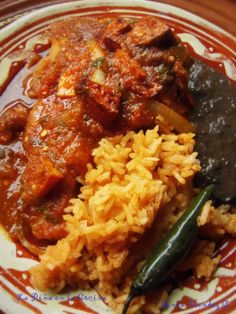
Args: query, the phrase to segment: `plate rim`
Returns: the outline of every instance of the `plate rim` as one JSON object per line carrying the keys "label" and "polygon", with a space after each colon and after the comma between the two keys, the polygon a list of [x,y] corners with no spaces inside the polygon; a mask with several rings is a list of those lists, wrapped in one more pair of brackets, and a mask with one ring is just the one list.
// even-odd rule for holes
{"label": "plate rim", "polygon": [[188,19],[198,23],[209,29],[214,30],[220,34],[227,37],[232,40],[236,43],[236,37],[222,28],[215,24],[191,12],[171,4],[167,4],[159,1],[160,0],[121,0],[117,3],[112,0],[78,0],[62,3],[58,3],[50,5],[46,5],[33,11],[29,12],[22,16],[18,19],[0,29],[0,41],[4,40],[16,31],[25,26],[30,22],[35,22],[42,13],[41,19],[43,17],[50,16],[50,13],[56,13],[60,12],[64,9],[66,10],[63,12],[67,12],[72,9],[87,8],[96,6],[107,7],[105,6],[114,7],[130,7],[140,7],[149,9],[154,5],[155,10],[157,5],[160,11],[171,14],[174,9],[174,15],[180,16]]}
{"label": "plate rim", "polygon": [[[175,5],[166,4],[158,1],[142,0],[121,0],[117,3],[111,0],[77,0],[64,3],[55,4],[47,5],[32,12],[26,14],[0,30],[0,42],[6,39],[17,31],[31,23],[37,21],[37,20],[63,11],[65,14],[71,10],[74,10],[82,8],[92,8],[96,6],[107,7],[105,6],[118,7],[116,6],[125,7],[136,7],[136,3],[140,7],[156,9],[161,12],[163,12],[162,9],[165,8],[171,13],[171,10],[174,10],[174,15],[178,16],[182,14],[182,18],[187,18],[187,20],[191,20],[191,17],[194,22],[199,21],[205,27],[212,30],[215,30],[222,35],[232,40],[236,43],[236,39],[234,36],[215,24],[184,9],[176,7]],[[14,313],[9,309],[5,309],[0,302],[0,312],[1,309],[7,313]],[[227,47],[230,51],[233,48]],[[65,7],[68,9],[64,11]],[[146,6],[142,6],[143,3]],[[180,14],[176,14],[177,11]]]}

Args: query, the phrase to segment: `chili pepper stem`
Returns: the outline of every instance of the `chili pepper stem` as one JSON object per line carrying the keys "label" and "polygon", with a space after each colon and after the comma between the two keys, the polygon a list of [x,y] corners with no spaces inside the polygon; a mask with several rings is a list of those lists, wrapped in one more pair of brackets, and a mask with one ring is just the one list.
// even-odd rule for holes
{"label": "chili pepper stem", "polygon": [[134,295],[130,292],[125,302],[122,312],[122,314],[126,314],[129,306],[131,302],[135,296],[136,295]]}

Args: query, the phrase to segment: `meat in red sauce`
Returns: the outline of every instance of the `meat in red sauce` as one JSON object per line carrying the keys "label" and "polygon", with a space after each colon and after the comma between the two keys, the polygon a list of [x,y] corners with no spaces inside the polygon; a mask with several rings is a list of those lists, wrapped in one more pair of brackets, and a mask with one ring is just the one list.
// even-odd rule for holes
{"label": "meat in red sauce", "polygon": [[25,106],[23,102],[19,101],[15,103],[10,107],[5,110],[2,114],[0,120],[0,144],[4,144],[9,142],[17,131],[21,131],[24,128],[27,121],[28,114],[29,112],[29,108]]}
{"label": "meat in red sauce", "polygon": [[[153,98],[163,102],[184,114],[191,103],[187,92],[188,70],[192,62],[184,47],[168,26],[164,24],[154,17],[134,18],[91,18],[75,18],[58,22],[52,25],[50,35],[52,45],[48,55],[37,63],[28,82],[28,95],[36,100],[31,110],[20,103],[2,113],[0,117],[0,139],[2,145],[0,149],[1,185],[1,197],[4,203],[0,219],[14,237],[30,241],[39,247],[63,237],[66,233],[62,217],[64,209],[68,204],[70,198],[74,197],[78,191],[77,176],[85,176],[87,164],[93,162],[91,152],[101,138],[131,129],[136,130],[153,126],[156,119],[148,109],[147,100]],[[16,140],[21,144],[17,151],[12,148]]]}

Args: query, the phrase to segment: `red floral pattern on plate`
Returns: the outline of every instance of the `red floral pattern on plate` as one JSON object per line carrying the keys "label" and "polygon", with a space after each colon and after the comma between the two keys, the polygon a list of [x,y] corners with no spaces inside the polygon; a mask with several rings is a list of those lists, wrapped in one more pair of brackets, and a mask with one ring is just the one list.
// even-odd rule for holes
{"label": "red floral pattern on plate", "polygon": [[[84,1],[78,1],[81,6],[66,4],[52,14],[47,8],[42,9],[39,13],[37,18],[29,16],[26,26],[20,22],[20,29],[10,29],[6,37],[6,33],[1,43],[0,60],[0,71],[3,64],[2,60],[7,58],[14,51],[22,51],[26,54],[30,47],[40,49],[47,44],[45,40],[43,42],[39,34],[44,31],[53,20],[70,15],[90,15],[109,14],[120,14],[124,16],[150,14],[156,15],[171,26],[173,30],[187,45],[192,55],[202,60],[227,75],[231,80],[236,81],[236,64],[234,50],[236,42],[226,33],[218,32],[213,26],[206,23],[199,23],[199,18],[189,15],[185,10],[183,16],[177,8],[162,4],[140,1],[138,6],[132,1],[126,1],[131,5],[101,6],[97,0],[97,6],[86,6]],[[1,248],[0,257],[0,307],[7,313],[47,313],[51,311],[52,305],[57,314],[64,313],[112,313],[104,304],[96,293],[85,297],[87,292],[74,291],[69,295],[63,295],[60,300],[56,300],[49,296],[35,291],[31,286],[29,274],[27,270],[30,265],[35,262],[31,254],[19,244],[12,243],[0,228],[0,242]],[[236,308],[235,288],[236,284],[236,240],[227,238],[222,243],[219,249],[222,259],[213,279],[208,284],[194,277],[187,279],[182,288],[175,289],[163,306],[163,313],[212,313],[218,311],[223,314],[233,313]],[[7,63],[9,72],[14,68],[17,73],[23,65],[22,60],[18,59]],[[47,11],[46,16],[41,17],[42,10]],[[0,86],[6,77],[2,76]],[[65,5],[68,11],[64,12]],[[96,297],[96,302],[91,302]],[[38,294],[32,296],[32,292]]]}

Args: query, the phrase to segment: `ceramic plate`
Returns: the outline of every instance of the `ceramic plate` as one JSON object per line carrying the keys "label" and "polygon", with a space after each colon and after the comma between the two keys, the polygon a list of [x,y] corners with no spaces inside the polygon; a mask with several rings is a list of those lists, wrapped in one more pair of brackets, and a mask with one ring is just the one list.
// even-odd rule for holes
{"label": "ceramic plate", "polygon": [[[7,84],[7,78],[10,71],[15,71],[18,75],[27,52],[33,49],[38,49],[48,43],[39,35],[48,28],[50,23],[68,16],[95,16],[103,14],[117,14],[125,16],[155,15],[171,26],[173,30],[189,48],[191,54],[224,73],[231,81],[236,81],[236,66],[235,53],[236,41],[232,36],[220,28],[193,14],[173,6],[157,2],[128,0],[116,2],[115,1],[81,0],[45,7],[28,14],[9,25],[0,31],[0,85]],[[28,270],[30,266],[34,265],[38,262],[21,246],[12,242],[4,231],[0,228],[0,308],[4,313],[21,314],[39,313],[56,314],[69,313],[73,314],[86,313],[113,313],[104,303],[95,291],[73,291],[69,294],[51,295],[34,290],[31,285]],[[222,260],[213,278],[209,283],[205,283],[193,277],[186,280],[183,287],[174,290],[170,295],[164,306],[162,313],[179,313],[183,314],[198,313],[233,313],[236,309],[235,277],[236,273],[236,240],[230,239],[224,239],[219,248]],[[14,58],[8,58],[9,54],[21,50],[21,54],[16,53]],[[17,85],[17,80],[13,83]]]}

